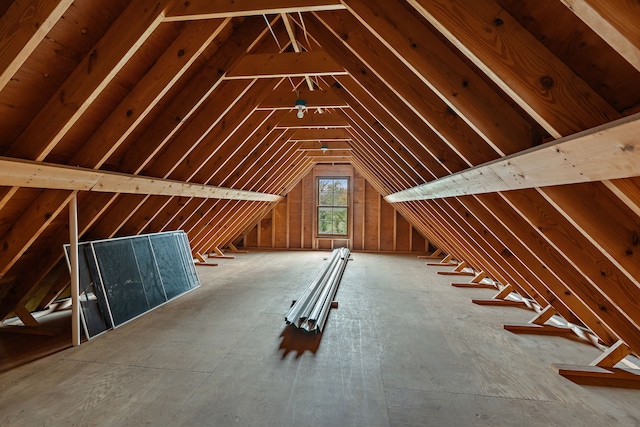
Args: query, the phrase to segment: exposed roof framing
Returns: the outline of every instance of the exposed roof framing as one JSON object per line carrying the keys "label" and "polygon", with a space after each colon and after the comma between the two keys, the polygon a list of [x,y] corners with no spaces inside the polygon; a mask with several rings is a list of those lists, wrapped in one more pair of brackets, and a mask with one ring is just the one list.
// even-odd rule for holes
{"label": "exposed roof framing", "polygon": [[278,201],[282,198],[276,195],[245,191],[172,180],[153,178],[136,175],[125,174],[39,162],[35,162],[11,158],[0,157],[0,163],[3,173],[0,177],[0,185],[33,188],[114,193],[154,195],[159,195],[179,197],[211,198],[222,199],[268,201]]}
{"label": "exposed roof framing", "polygon": [[[0,316],[4,320],[17,307],[47,306],[67,284],[58,249],[67,239],[65,212],[70,198],[79,195],[81,237],[98,238],[180,228],[188,233],[194,252],[203,253],[233,242],[264,216],[318,163],[349,163],[419,231],[444,252],[512,288],[537,307],[590,329],[606,346],[620,342],[637,355],[640,351],[640,187],[637,139],[640,104],[640,7],[637,3],[596,0],[307,0],[231,1],[115,0],[106,5],[98,1],[15,1],[0,18],[0,153],[3,171],[39,167],[39,174],[10,179],[7,172],[0,180]],[[99,178],[121,180],[106,193],[94,192]],[[294,106],[297,100],[305,100],[305,115],[298,119]]]}

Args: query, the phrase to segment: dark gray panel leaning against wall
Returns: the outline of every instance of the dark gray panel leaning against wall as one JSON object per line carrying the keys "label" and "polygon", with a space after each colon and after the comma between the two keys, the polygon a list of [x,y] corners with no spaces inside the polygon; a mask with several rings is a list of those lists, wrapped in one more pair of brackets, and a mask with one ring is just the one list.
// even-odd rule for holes
{"label": "dark gray panel leaning against wall", "polygon": [[[187,275],[184,266],[184,258],[179,254],[184,248],[179,243],[174,235],[165,235],[161,236],[156,236],[151,242],[163,282],[167,298],[172,298],[183,292],[185,288],[190,290],[189,283],[190,279]],[[181,268],[171,268],[178,263]]]}
{"label": "dark gray panel leaning against wall", "polygon": [[117,326],[147,311],[151,308],[147,300],[131,239],[118,239],[118,240],[98,242],[93,245],[99,269],[114,323]]}
{"label": "dark gray panel leaning against wall", "polygon": [[168,300],[163,288],[155,256],[152,250],[150,240],[148,236],[144,236],[148,238],[134,239],[131,240],[136,257],[145,294],[148,302],[151,307],[157,306]]}
{"label": "dark gray panel leaning against wall", "polygon": [[[187,236],[184,232],[166,232],[145,235],[82,243],[79,247],[80,295],[82,318],[86,336],[90,338],[112,327],[116,327],[162,304],[199,286],[199,282],[193,262]],[[69,256],[69,247],[65,244],[65,253]]]}

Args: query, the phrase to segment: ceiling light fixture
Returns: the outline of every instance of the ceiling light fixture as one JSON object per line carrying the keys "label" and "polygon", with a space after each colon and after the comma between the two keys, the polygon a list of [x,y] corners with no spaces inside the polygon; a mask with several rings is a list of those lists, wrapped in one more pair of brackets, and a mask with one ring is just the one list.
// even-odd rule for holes
{"label": "ceiling light fixture", "polygon": [[306,102],[302,99],[297,99],[295,103],[295,106],[297,110],[297,117],[301,120],[304,116],[305,111],[306,113],[307,106]]}

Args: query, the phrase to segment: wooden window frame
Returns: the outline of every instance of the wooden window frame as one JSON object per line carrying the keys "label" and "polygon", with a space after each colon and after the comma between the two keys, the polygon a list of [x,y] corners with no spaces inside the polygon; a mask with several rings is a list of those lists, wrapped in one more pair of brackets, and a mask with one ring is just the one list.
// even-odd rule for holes
{"label": "wooden window frame", "polygon": [[[350,239],[351,233],[351,220],[350,222],[352,206],[352,178],[349,176],[317,176],[315,184],[315,220],[316,238],[346,239]],[[342,207],[346,208],[346,232],[343,234],[320,234],[319,229],[319,210],[324,207],[329,207],[333,208],[338,207]],[[338,205],[324,206],[320,206],[320,190],[319,181],[321,180],[346,180],[347,184],[347,202],[345,206]]]}

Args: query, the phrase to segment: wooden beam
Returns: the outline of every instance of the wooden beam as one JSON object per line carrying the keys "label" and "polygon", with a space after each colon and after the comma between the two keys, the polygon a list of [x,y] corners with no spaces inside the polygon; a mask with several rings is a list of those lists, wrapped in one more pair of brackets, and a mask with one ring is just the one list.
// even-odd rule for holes
{"label": "wooden beam", "polygon": [[[216,153],[216,157],[206,164],[199,173],[195,175],[198,182],[208,182],[223,186],[255,190],[255,188],[248,188],[240,185],[240,178],[244,176],[252,178],[256,170],[251,168],[257,164],[265,151],[270,148],[280,149],[287,147],[282,142],[287,140],[284,130],[273,130],[273,126],[284,112],[276,113],[272,112],[268,113],[262,112],[254,112],[252,116],[266,117],[257,121],[250,120],[233,133],[234,143],[216,143],[212,145],[223,145]],[[174,213],[167,215],[162,213],[151,223],[153,228],[172,229],[183,229],[188,233],[197,229],[197,224],[211,217],[211,212],[215,209],[220,209],[215,204],[193,201],[188,204],[181,203],[177,200],[172,200],[168,205],[168,210]],[[150,206],[139,213],[144,217],[154,209]],[[134,227],[138,221],[131,221]]]}
{"label": "wooden beam", "polygon": [[30,0],[28,1],[14,1],[4,15],[0,19],[0,91],[1,91],[64,13],[74,0]]}
{"label": "wooden beam", "polygon": [[479,288],[488,289],[495,289],[497,288],[493,285],[486,283],[477,283],[471,282],[467,283],[463,282],[454,282],[450,284],[452,287],[461,288],[476,288],[481,289]]}
{"label": "wooden beam", "polygon": [[[323,46],[325,49],[329,49],[327,47],[323,42]],[[433,151],[437,152],[441,150],[441,149],[436,148],[437,149]],[[359,78],[361,76],[358,74],[353,74],[355,75],[353,76],[358,75]],[[454,139],[453,137],[452,141],[456,141],[455,137]],[[350,40],[353,38],[351,37],[348,39]],[[370,84],[369,86],[366,87],[370,87]],[[352,34],[350,33],[349,33],[350,35]],[[384,124],[387,125],[387,123]],[[395,114],[395,109],[394,112]],[[477,156],[476,158],[478,158]],[[446,156],[445,157],[446,159]],[[447,159],[448,161],[448,158]]]}
{"label": "wooden beam", "polygon": [[265,99],[258,107],[260,109],[290,109],[294,108],[297,99],[301,99],[305,101],[308,108],[345,108],[349,106],[338,96],[332,91],[317,90],[313,91],[302,91],[298,93],[290,91],[276,91]]}
{"label": "wooden beam", "polygon": [[627,1],[612,2],[605,0],[561,0],[563,4],[573,11],[578,17],[590,27],[623,57],[638,70],[640,70],[640,35],[637,30],[640,19],[640,6],[637,2]]}
{"label": "wooden beam", "polygon": [[574,337],[575,335],[572,329],[567,327],[561,327],[543,324],[542,325],[529,323],[524,323],[520,324],[507,324],[503,325],[503,328],[508,331],[515,334],[527,334],[538,335],[559,336],[569,338]]}
{"label": "wooden beam", "polygon": [[6,153],[9,156],[42,161],[80,118],[92,103],[117,75],[127,62],[138,50],[144,42],[162,22],[164,8],[173,0],[146,0],[131,3],[110,27],[105,34],[82,60],[65,81]]}
{"label": "wooden beam", "polygon": [[420,178],[418,182],[430,181],[437,176],[446,174],[446,170],[442,166],[425,148],[425,144],[418,141],[401,125],[368,93],[356,81],[343,79],[344,89],[337,92],[350,104],[351,109],[344,111],[345,115],[351,117],[368,137],[378,137],[378,146],[386,147],[384,151],[387,157],[399,156]]}
{"label": "wooden beam", "polygon": [[[620,117],[619,113],[600,96],[584,81],[511,16],[495,1],[479,0],[454,1],[450,0],[406,0],[410,4],[530,115],[555,138],[597,126]],[[479,33],[487,35],[478,38]]]}
{"label": "wooden beam", "polygon": [[423,256],[417,256],[418,259],[439,259],[445,256],[442,252],[442,250],[438,248],[435,251],[429,255]]}
{"label": "wooden beam", "polygon": [[626,357],[632,353],[630,349],[623,341],[619,340],[591,363],[589,364],[592,366],[598,366],[604,368],[613,368],[616,364],[620,362]]}
{"label": "wooden beam", "polygon": [[[399,106],[388,111],[398,118],[403,117],[402,123],[419,139],[432,139],[442,146],[445,142],[455,152],[454,156],[463,160],[456,171],[499,157],[497,153],[476,133],[463,121],[451,113],[451,108],[444,102],[415,74],[409,69],[365,28],[361,23],[347,12],[328,12],[321,15],[315,14],[305,21],[310,32],[336,60],[382,104],[388,108],[394,104]],[[341,83],[348,79],[338,76],[337,80]],[[348,34],[348,38],[344,39],[342,34]],[[455,164],[447,164],[451,169]],[[314,19],[319,15],[322,19]]]}
{"label": "wooden beam", "polygon": [[564,377],[580,385],[586,385],[608,387],[617,387],[635,389],[640,388],[640,370],[634,369],[610,368],[602,368],[597,366],[552,364],[553,369]]}
{"label": "wooden beam", "polygon": [[470,126],[496,148],[502,155],[509,154],[531,147],[533,140],[532,126],[492,88],[439,37],[418,17],[410,11],[411,7],[403,0],[343,0],[347,7],[362,24],[442,99]]}
{"label": "wooden beam", "polygon": [[337,128],[321,129],[323,128],[315,129],[309,129],[301,128],[296,130],[290,139],[290,141],[347,141],[351,140],[351,136],[343,129]]}
{"label": "wooden beam", "polygon": [[330,155],[326,156],[322,155],[324,156],[308,157],[308,158],[314,162],[317,163],[348,163],[352,161],[353,157],[349,156],[332,156]]}
{"label": "wooden beam", "polygon": [[201,19],[210,19],[224,17],[238,17],[256,15],[290,13],[341,9],[345,8],[339,0],[244,0],[240,1],[226,0],[189,0],[191,1],[178,2],[166,15],[165,21],[179,21]]}
{"label": "wooden beam", "polygon": [[[439,153],[442,152],[442,148],[434,146],[434,153],[438,153],[438,158],[439,160],[442,156],[443,157],[447,159],[447,163],[451,168],[450,158],[454,158],[455,160],[455,157],[451,157],[447,155],[443,156]],[[392,108],[392,109],[388,111],[394,111],[394,114],[397,114],[396,111],[400,111],[402,109],[398,108]],[[421,138],[425,138],[424,137],[420,131],[417,131],[415,135],[420,135]],[[389,126],[389,123],[387,121],[383,121],[383,122],[385,126]],[[326,44],[325,44],[323,40],[323,47],[325,47],[325,49],[328,49]],[[359,77],[361,77],[361,73],[354,73]],[[376,95],[377,95],[381,92],[376,89]],[[373,85],[369,84],[365,87],[369,88]],[[370,108],[375,104],[369,104],[368,107]],[[348,88],[348,90],[353,90],[350,88]],[[400,138],[403,140],[406,138]],[[349,40],[353,39],[351,38],[351,36]],[[469,242],[470,243],[473,241]]]}
{"label": "wooden beam", "polygon": [[[223,80],[219,69],[226,70],[248,49],[255,44],[256,39],[263,31],[256,25],[262,18],[250,17],[243,22],[217,51],[210,61],[210,65],[203,68],[181,93],[156,120],[153,125],[135,144],[137,150],[128,150],[120,161],[123,172],[139,173],[163,146],[210,95]],[[65,199],[53,206],[48,196],[45,203],[39,200],[27,214],[23,215],[27,227],[15,227],[15,230],[34,229],[43,230],[59,211],[57,207],[66,205],[71,193],[65,193]],[[0,305],[0,318],[4,318],[22,298],[28,298],[33,285],[43,278],[58,260],[41,258],[36,266],[30,270],[30,277],[24,280],[31,284],[22,288],[20,292],[11,298],[6,298]],[[89,203],[90,209],[84,209],[81,214],[82,235],[95,224],[98,218],[107,212],[110,217],[114,211],[108,211],[118,197],[115,195],[105,198],[103,193],[94,193]],[[19,255],[23,253],[37,237],[37,233],[25,235],[23,232],[19,237],[4,240],[11,241],[11,251]],[[68,240],[67,233],[63,231],[50,238],[50,247],[58,247]],[[239,81],[226,83],[243,87],[221,96],[237,96],[246,89],[247,85]],[[43,223],[41,209],[44,205],[52,216]],[[194,43],[189,43],[187,52],[196,47]],[[0,272],[5,271],[9,266],[0,265]],[[175,121],[176,114],[183,120]],[[47,190],[44,194],[55,193]],[[184,57],[191,55],[187,53]]]}
{"label": "wooden beam", "polygon": [[[245,82],[241,85],[247,88],[239,93],[232,91],[234,99],[226,98],[228,103],[208,103],[206,107],[199,110],[193,120],[202,116],[201,120],[190,122],[190,126],[185,126],[178,138],[179,144],[170,144],[161,156],[157,156],[145,169],[146,174],[181,181],[206,183],[210,175],[202,175],[208,165],[213,164],[212,158],[234,134],[243,142],[244,138],[236,133],[242,126],[255,130],[269,114],[263,111],[251,116],[252,106],[273,90],[275,82],[267,78],[254,82],[247,87]],[[154,201],[149,202],[130,197],[126,197],[118,202],[121,206],[114,206],[107,215],[103,217],[100,224],[94,227],[94,231],[103,236],[111,236],[131,218],[127,213],[146,211],[152,218],[165,208],[161,206],[154,206]],[[240,83],[235,81],[225,83],[219,90]],[[216,126],[212,124],[225,118],[225,126]],[[214,113],[221,110],[219,114]]]}
{"label": "wooden beam", "polygon": [[[307,174],[311,164],[297,152],[283,146],[288,152],[284,155],[278,155],[281,160],[272,166],[267,166],[275,162],[269,160],[260,163],[265,163],[261,169],[267,169],[263,172],[252,174],[252,179],[255,183],[249,188],[260,191],[278,191],[285,195],[291,186],[303,176]],[[204,247],[221,246],[236,236],[239,230],[244,228],[250,224],[254,224],[260,218],[267,214],[276,203],[260,204],[255,203],[247,208],[241,207],[241,213],[237,207],[231,206],[227,217],[220,218],[214,229],[210,226],[201,240],[194,245]],[[238,182],[239,187],[245,186],[246,178]],[[267,175],[272,179],[267,180],[263,179]],[[274,158],[278,154],[273,152]]]}
{"label": "wooden beam", "polygon": [[[308,161],[302,157],[302,153],[297,152],[292,144],[284,144],[279,139],[274,143],[260,143],[258,150],[260,155],[256,159],[242,164],[240,169],[244,169],[241,175],[234,174],[228,177],[223,183],[228,182],[239,188],[245,188],[255,191],[287,193],[288,180],[296,181],[299,173],[294,168],[299,167],[304,169]],[[216,246],[222,246],[238,234],[238,230],[242,229],[252,222],[256,211],[260,217],[263,211],[268,212],[267,208],[274,204],[254,204],[248,208],[231,206],[226,216],[218,216],[214,224],[211,219],[195,236],[192,245],[206,249]],[[286,139],[289,137],[285,134],[282,138]]]}
{"label": "wooden beam", "polygon": [[[183,30],[171,46],[155,63],[133,89],[120,103],[99,128],[72,157],[68,164],[95,169],[100,168],[104,162],[124,141],[155,105],[158,99],[162,97],[188,68],[204,49],[226,25],[228,21],[213,20],[186,24]],[[31,225],[27,227],[31,232],[26,234],[15,224],[14,238],[7,234],[1,238],[12,242],[11,251],[20,256],[38,237],[44,230],[50,221],[41,221],[41,212],[38,208],[23,212],[20,221]],[[68,203],[71,194],[66,191],[47,191],[31,201],[31,206],[37,207],[46,206],[50,214],[57,212]],[[141,143],[137,143],[135,152],[137,156],[146,151]],[[63,232],[59,241],[53,246],[58,246],[67,239]],[[93,222],[84,220],[80,222],[85,228],[90,226]],[[160,145],[157,138],[153,139],[154,148]],[[181,56],[177,55],[179,50],[185,53]],[[89,212],[83,208],[82,214]],[[9,266],[1,266],[1,271]],[[183,90],[181,99],[186,96]],[[52,214],[51,221],[56,218]],[[52,259],[52,264],[57,261]]]}
{"label": "wooden beam", "polygon": [[553,142],[496,160],[387,196],[386,201],[390,203],[413,200],[432,199],[457,196],[578,183],[640,176],[640,147],[637,137],[640,133],[640,112],[634,115],[559,139]]}
{"label": "wooden beam", "polygon": [[487,273],[501,283],[509,283],[514,291],[525,297],[531,298],[540,304],[546,305],[547,301],[542,297],[540,292],[531,286],[531,276],[525,268],[524,264],[518,259],[512,256],[502,240],[495,236],[492,229],[488,229],[476,216],[474,211],[470,211],[456,199],[425,201],[425,205],[432,206],[432,209],[438,209],[443,214],[447,216],[449,224],[458,224],[458,234],[472,247],[465,247],[461,248],[477,258],[477,264],[487,271]]}
{"label": "wooden beam", "polygon": [[307,142],[298,143],[297,150],[302,151],[322,150],[324,146],[328,151],[335,150],[353,150],[352,146],[349,142],[343,141],[331,141],[327,142],[323,141],[305,141]]}
{"label": "wooden beam", "polygon": [[[292,24],[288,14],[286,13],[281,13],[280,15],[285,28],[290,40],[292,46],[295,52],[302,52],[300,45],[297,40],[296,33],[296,28]],[[314,84],[311,79],[309,75],[305,75],[304,78],[308,88],[310,91],[314,91]]]}
{"label": "wooden beam", "polygon": [[[230,19],[223,20],[201,21],[187,23],[179,35],[172,44],[153,65],[136,85],[103,122],[99,127],[74,155],[68,164],[91,168],[100,168],[103,164],[124,142],[182,76],[219,35],[231,27]],[[153,140],[153,147],[157,150],[162,149],[164,141],[159,135],[155,124],[152,136],[145,133],[145,137],[151,136]],[[212,90],[220,80],[203,82],[205,72],[200,72],[196,80]],[[135,157],[127,159],[133,161],[137,156],[150,152],[144,148],[143,140],[136,143]],[[189,106],[189,87],[181,88],[180,101]],[[169,108],[174,115],[178,115],[184,119],[189,116],[185,112],[176,108]],[[217,68],[224,69],[228,67],[224,57],[215,63]],[[128,173],[138,173],[134,170],[122,169]],[[224,49],[224,45],[217,52]]]}
{"label": "wooden beam", "polygon": [[[587,288],[593,288],[591,294],[595,295],[599,311],[607,310],[607,315],[616,316],[625,322],[628,318],[636,325],[640,325],[640,303],[630,295],[637,295],[638,285],[636,277],[629,277],[616,270],[620,263],[615,259],[609,259],[582,234],[575,233],[572,224],[561,210],[554,210],[554,204],[532,189],[515,192],[507,192],[502,195],[506,201],[524,215],[533,228],[543,231],[540,236],[550,244],[558,249],[567,260],[579,270],[586,280]],[[599,224],[610,222],[614,224],[618,219],[602,209],[598,211]],[[598,193],[589,190],[593,204],[586,204],[582,206],[603,206]],[[629,247],[629,243],[617,242],[617,252],[610,252],[621,254]],[[584,184],[577,188],[573,195],[582,199],[580,189]],[[611,230],[603,226],[602,233],[611,232],[618,228],[614,226]],[[560,203],[561,199],[558,194],[553,194],[554,199]],[[616,333],[622,334],[622,328],[613,328]],[[626,231],[623,238],[630,239]],[[571,239],[563,238],[567,234],[571,235]],[[590,231],[590,235],[596,237],[595,233]],[[610,305],[602,300],[612,301]],[[634,266],[637,274],[638,265]],[[626,341],[627,337],[619,336]],[[625,256],[619,255],[620,260]]]}
{"label": "wooden beam", "polygon": [[238,200],[278,201],[282,198],[278,195],[258,193],[246,191],[164,179],[66,166],[47,163],[0,157],[0,168],[4,171],[0,177],[0,185],[21,187],[100,192],[134,194],[195,197],[202,198],[214,198]]}
{"label": "wooden beam", "polygon": [[[111,81],[162,21],[164,9],[173,0],[146,0],[130,4],[111,26],[104,35],[71,73],[63,84],[42,108],[18,138],[4,154],[8,156],[39,161],[44,160],[54,148],[64,137]],[[18,188],[0,189],[0,209],[8,202]]]}
{"label": "wooden beam", "polygon": [[542,325],[550,319],[555,315],[559,313],[557,311],[552,305],[548,305],[541,310],[541,311],[537,313],[535,317],[528,322],[537,325]]}
{"label": "wooden beam", "polygon": [[[175,97],[160,115],[155,120],[148,130],[136,140],[136,150],[130,150],[121,160],[122,167],[121,171],[129,173],[138,173],[150,163],[155,160],[157,155],[179,131],[189,122],[189,132],[193,133],[192,128],[194,122],[198,124],[207,121],[196,119],[201,114],[209,114],[213,117],[217,117],[227,110],[221,106],[217,108],[208,107],[207,101],[212,96],[222,99],[235,99],[244,91],[248,89],[247,82],[226,82],[219,70],[227,71],[255,42],[261,33],[259,29],[261,19],[251,17],[235,28],[230,37],[222,44],[204,67],[189,82],[181,91],[179,97]],[[180,117],[179,121],[174,119]]]}
{"label": "wooden beam", "polygon": [[29,326],[34,327],[40,326],[39,322],[35,319],[28,309],[23,305],[19,305],[14,308],[15,313],[25,326]]}
{"label": "wooden beam", "polygon": [[[367,121],[377,132],[392,133],[396,144],[401,141],[412,145],[417,148],[409,150],[419,158],[434,159],[431,163],[436,174],[442,170],[442,175],[446,174],[444,167],[454,171],[466,169],[469,163],[460,160],[458,155],[447,147],[442,145],[439,137],[429,126],[425,126],[424,118],[411,109],[374,73],[372,69],[364,65],[361,60],[352,52],[358,48],[367,49],[369,39],[359,38],[357,45],[346,49],[343,41],[339,36],[343,31],[329,33],[320,21],[313,19],[309,19],[305,22],[312,33],[322,44],[324,49],[328,51],[344,66],[348,69],[352,77],[338,77],[341,86],[358,99],[364,97],[371,100],[364,104],[370,115],[375,115],[374,121]],[[392,77],[387,65],[383,63],[382,67],[387,69],[391,80],[403,80],[398,74]],[[345,29],[350,36],[348,42],[354,44],[352,28]],[[431,112],[440,111],[439,106],[427,107]],[[407,94],[410,90],[415,93],[416,89],[405,86]],[[364,50],[360,50],[359,54],[362,58]],[[435,159],[446,159],[446,163]],[[442,126],[442,131],[450,126]],[[417,87],[423,86],[421,81]],[[459,128],[456,132],[459,138]],[[357,106],[351,105],[352,110]],[[376,119],[381,122],[376,124]],[[349,115],[348,110],[344,112]]]}
{"label": "wooden beam", "polygon": [[242,58],[226,73],[225,78],[230,79],[243,79],[273,77],[303,77],[307,75],[325,76],[328,75],[343,75],[347,72],[339,65],[324,51],[313,51],[311,52],[292,52],[269,54],[253,54],[247,55]]}
{"label": "wooden beam", "polygon": [[313,157],[321,158],[324,156],[329,156],[334,157],[338,156],[347,157],[351,156],[352,154],[351,150],[329,149],[325,150],[319,149],[313,150],[304,150],[306,156]]}
{"label": "wooden beam", "polygon": [[329,113],[321,114],[305,114],[302,119],[297,118],[296,114],[292,112],[285,117],[276,127],[279,128],[291,128],[295,129],[306,128],[348,128],[349,125],[343,116],[334,113],[330,114]]}
{"label": "wooden beam", "polygon": [[[536,254],[535,242],[539,242],[531,232],[527,233],[525,228],[517,220],[517,216],[513,213],[506,215],[507,211],[494,204],[486,205],[476,197],[472,196],[459,199],[465,206],[471,209],[485,227],[500,236],[500,240],[506,245],[514,256],[510,263],[515,265],[517,260],[523,265],[519,270],[523,276],[526,284],[533,287],[547,302],[552,301],[554,309],[569,322],[575,323],[582,322],[605,342],[611,342],[612,335],[610,331],[593,312],[588,309],[577,297],[573,291],[563,280],[570,284],[576,279],[566,279],[567,274],[556,270],[554,265],[549,265]],[[535,268],[540,265],[544,268]],[[545,253],[550,249],[545,248]],[[557,266],[563,266],[559,262]],[[553,257],[549,258],[554,261]]]}

